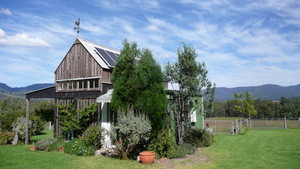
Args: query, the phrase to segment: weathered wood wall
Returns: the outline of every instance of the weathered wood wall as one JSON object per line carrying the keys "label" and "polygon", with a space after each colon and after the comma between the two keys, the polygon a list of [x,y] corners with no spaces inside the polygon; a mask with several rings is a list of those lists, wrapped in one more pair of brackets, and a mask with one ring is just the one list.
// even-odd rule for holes
{"label": "weathered wood wall", "polygon": [[76,43],[78,44],[73,44],[73,45],[62,61],[58,67],[55,72],[55,80],[68,79],[90,77],[100,76],[101,74],[102,69],[95,59],[94,59],[84,47],[81,43]]}

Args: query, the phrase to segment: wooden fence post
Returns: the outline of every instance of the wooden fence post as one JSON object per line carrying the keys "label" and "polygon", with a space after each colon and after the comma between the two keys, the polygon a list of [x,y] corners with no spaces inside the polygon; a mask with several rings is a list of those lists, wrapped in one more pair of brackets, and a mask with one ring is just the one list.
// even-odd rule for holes
{"label": "wooden fence post", "polygon": [[26,116],[25,131],[25,145],[28,145],[29,139],[29,121],[30,111],[30,107],[29,103],[30,105],[30,100],[28,99],[26,99]]}
{"label": "wooden fence post", "polygon": [[287,129],[287,124],[286,117],[284,117],[284,129]]}
{"label": "wooden fence post", "polygon": [[300,126],[300,118],[298,118],[299,128]]}
{"label": "wooden fence post", "polygon": [[217,130],[217,123],[215,119],[214,123],[215,121],[215,127],[214,125],[215,129],[215,133],[217,133],[216,128]]}

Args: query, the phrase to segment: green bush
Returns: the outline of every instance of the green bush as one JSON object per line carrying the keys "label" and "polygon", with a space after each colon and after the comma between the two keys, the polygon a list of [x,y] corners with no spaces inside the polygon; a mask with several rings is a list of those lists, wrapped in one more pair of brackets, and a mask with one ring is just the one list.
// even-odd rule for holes
{"label": "green bush", "polygon": [[248,130],[248,127],[245,125],[242,126],[242,131],[238,134],[243,135],[247,134]]}
{"label": "green bush", "polygon": [[0,145],[10,144],[12,141],[14,137],[15,133],[11,132],[0,132]]}
{"label": "green bush", "polygon": [[163,157],[172,158],[174,157],[174,153],[178,147],[176,143],[173,141],[174,135],[174,133],[168,128],[170,127],[164,127],[159,133],[157,136],[157,138],[154,138],[150,143],[148,147],[148,150],[156,152],[156,155],[158,158]]}
{"label": "green bush", "polygon": [[89,156],[94,155],[94,149],[90,146],[86,146],[82,140],[78,139],[74,139],[65,144],[64,148],[64,152],[72,155],[85,156]]}
{"label": "green bush", "polygon": [[49,145],[48,146],[46,150],[47,151],[56,151],[60,149],[58,148],[63,148],[64,147],[64,143],[65,143],[63,138],[61,137],[59,137],[54,140],[56,141]]}
{"label": "green bush", "polygon": [[55,138],[49,137],[51,138],[45,138],[40,140],[35,143],[35,144],[37,150],[41,150],[43,151],[47,150],[48,146],[49,146],[57,141],[57,139]]}
{"label": "green bush", "polygon": [[184,139],[185,143],[187,143],[197,147],[206,147],[210,146],[213,142],[214,140],[214,136],[208,132],[202,129],[196,128],[191,128],[186,134]]}
{"label": "green bush", "polygon": [[101,148],[101,138],[102,130],[100,126],[90,126],[84,133],[82,137],[81,136],[81,140],[86,144],[84,145],[90,146],[94,148],[94,150],[96,150],[100,148]]}

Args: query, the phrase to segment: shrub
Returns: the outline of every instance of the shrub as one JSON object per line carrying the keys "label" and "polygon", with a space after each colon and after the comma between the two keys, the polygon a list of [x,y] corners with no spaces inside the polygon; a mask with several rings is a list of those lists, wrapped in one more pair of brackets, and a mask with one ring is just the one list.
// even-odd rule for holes
{"label": "shrub", "polygon": [[117,118],[117,124],[115,128],[118,130],[120,137],[119,141],[117,138],[112,138],[115,142],[117,146],[119,154],[119,156],[123,159],[133,158],[139,149],[144,146],[149,137],[151,129],[151,124],[147,117],[144,115],[134,115],[134,113],[130,111],[131,112],[125,113],[120,113]]}
{"label": "shrub", "polygon": [[42,139],[36,142],[35,145],[37,150],[43,150],[41,151],[47,150],[47,149],[49,146],[57,141],[57,139],[55,138],[49,137],[51,138],[48,138]]}
{"label": "shrub", "polygon": [[244,135],[247,134],[248,130],[248,127],[245,125],[243,125],[242,127],[242,131],[238,134]]}
{"label": "shrub", "polygon": [[11,132],[0,132],[0,145],[10,144],[12,141],[14,137],[15,133]]}
{"label": "shrub", "polygon": [[[18,133],[20,141],[21,140],[25,140],[25,129],[26,119],[23,115],[22,117],[18,117],[16,121],[12,123],[12,131],[16,133]],[[29,119],[29,125],[30,127],[32,123]]]}
{"label": "shrub", "polygon": [[59,138],[56,138],[55,142],[51,143],[53,144],[48,145],[47,149],[45,150],[48,151],[55,151],[60,150],[58,149],[64,147],[64,139],[61,137],[57,137]]}
{"label": "shrub", "polygon": [[84,133],[82,137],[81,138],[82,141],[88,146],[90,146],[94,148],[94,150],[96,150],[100,148],[101,148],[101,137],[102,131],[100,126],[90,126]]}
{"label": "shrub", "polygon": [[94,149],[90,146],[86,146],[82,140],[78,139],[74,139],[65,144],[64,148],[64,152],[72,155],[85,156],[89,156],[94,155]]}
{"label": "shrub", "polygon": [[[21,141],[25,140],[25,134],[26,126],[25,128],[26,122],[26,118],[23,116],[19,117],[18,116],[17,120],[12,123],[12,131],[16,133],[18,133],[19,138]],[[41,132],[44,128],[44,123],[39,117],[35,117],[31,120],[29,120],[29,134],[30,136],[33,135],[41,133]]]}
{"label": "shrub", "polygon": [[197,148],[194,146],[190,144],[185,144],[187,143],[180,145],[178,147],[173,153],[171,158],[182,158],[186,157],[187,154],[194,154],[196,152]]}
{"label": "shrub", "polygon": [[151,141],[148,147],[149,150],[152,151],[156,152],[156,154],[158,158],[163,157],[172,158],[174,153],[178,147],[176,143],[172,140],[174,137],[174,133],[170,130],[168,126],[165,126],[159,133],[156,138]]}
{"label": "shrub", "polygon": [[213,142],[214,140],[214,136],[206,131],[202,129],[196,128],[192,128],[186,133],[184,141],[187,143],[197,147],[206,147],[210,146]]}

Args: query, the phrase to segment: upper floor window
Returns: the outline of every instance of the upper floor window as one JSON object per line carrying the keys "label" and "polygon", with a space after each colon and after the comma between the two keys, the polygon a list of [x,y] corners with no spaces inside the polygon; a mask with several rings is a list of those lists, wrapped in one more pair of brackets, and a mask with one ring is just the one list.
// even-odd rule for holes
{"label": "upper floor window", "polygon": [[57,81],[58,90],[84,90],[95,89],[99,89],[99,82],[100,78],[94,78],[94,79],[72,80],[61,81]]}

